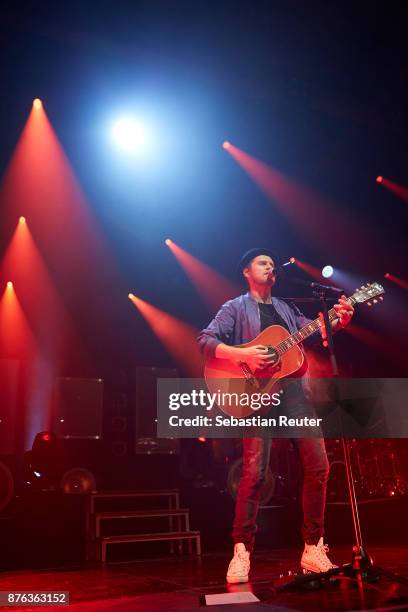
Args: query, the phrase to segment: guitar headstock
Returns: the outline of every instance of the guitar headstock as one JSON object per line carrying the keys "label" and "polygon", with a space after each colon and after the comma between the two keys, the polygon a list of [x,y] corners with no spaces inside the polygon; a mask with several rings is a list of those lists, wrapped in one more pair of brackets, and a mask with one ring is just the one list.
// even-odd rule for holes
{"label": "guitar headstock", "polygon": [[379,283],[376,282],[368,284],[362,286],[356,290],[352,297],[354,298],[356,302],[361,303],[367,302],[368,305],[371,306],[379,301],[383,301],[383,296],[385,292],[383,287]]}

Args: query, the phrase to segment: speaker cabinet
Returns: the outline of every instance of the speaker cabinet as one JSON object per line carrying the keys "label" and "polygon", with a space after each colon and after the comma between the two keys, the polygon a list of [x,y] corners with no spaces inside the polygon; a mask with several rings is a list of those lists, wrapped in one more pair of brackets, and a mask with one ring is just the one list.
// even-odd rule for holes
{"label": "speaker cabinet", "polygon": [[99,379],[65,378],[58,378],[56,384],[54,398],[52,430],[60,438],[98,439],[102,437],[103,415],[103,381]]}

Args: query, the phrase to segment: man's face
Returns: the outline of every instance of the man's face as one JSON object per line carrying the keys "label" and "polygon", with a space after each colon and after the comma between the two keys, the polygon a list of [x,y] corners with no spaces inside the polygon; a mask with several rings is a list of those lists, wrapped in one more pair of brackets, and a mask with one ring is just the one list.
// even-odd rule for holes
{"label": "man's face", "polygon": [[266,285],[272,287],[276,281],[276,276],[273,272],[275,267],[273,260],[268,255],[261,255],[254,258],[250,263],[243,271],[244,276],[250,284]]}

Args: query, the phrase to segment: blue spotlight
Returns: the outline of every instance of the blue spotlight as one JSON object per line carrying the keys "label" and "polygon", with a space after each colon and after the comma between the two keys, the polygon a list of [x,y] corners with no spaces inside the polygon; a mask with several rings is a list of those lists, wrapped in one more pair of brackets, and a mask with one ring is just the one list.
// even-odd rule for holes
{"label": "blue spotlight", "polygon": [[119,149],[131,153],[136,153],[142,150],[146,143],[146,132],[145,127],[139,120],[132,116],[124,116],[112,124],[112,137],[114,142]]}
{"label": "blue spotlight", "polygon": [[331,265],[327,265],[323,267],[322,272],[322,276],[325,278],[329,278],[333,275],[334,271],[333,267]]}

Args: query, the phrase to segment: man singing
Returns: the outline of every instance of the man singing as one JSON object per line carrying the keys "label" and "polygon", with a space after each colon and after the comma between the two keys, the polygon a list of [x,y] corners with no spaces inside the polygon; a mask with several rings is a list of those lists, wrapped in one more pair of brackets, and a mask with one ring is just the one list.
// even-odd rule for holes
{"label": "man singing", "polygon": [[[273,254],[267,249],[252,249],[243,255],[239,264],[239,271],[245,278],[249,288],[247,293],[225,303],[208,326],[198,335],[198,342],[205,356],[231,360],[237,363],[245,362],[252,371],[268,366],[267,347],[260,345],[243,348],[235,346],[252,341],[263,330],[271,325],[281,325],[292,334],[311,322],[295,306],[270,295],[277,279]],[[303,487],[302,496],[303,518],[302,534],[305,544],[300,566],[306,571],[323,572],[335,567],[327,556],[328,549],[323,542],[325,501],[329,466],[323,438],[293,438],[292,442],[297,450],[303,470]],[[272,440],[264,437],[243,438],[243,469],[237,496],[233,529],[234,555],[228,567],[227,578],[228,583],[248,582],[250,558],[254,545],[260,491],[269,461]],[[305,415],[305,406],[312,410],[310,403],[306,400],[302,379],[291,379],[283,409],[291,416],[299,416],[299,410]],[[354,310],[343,295],[334,307],[339,317],[332,323],[334,330],[349,324]]]}

